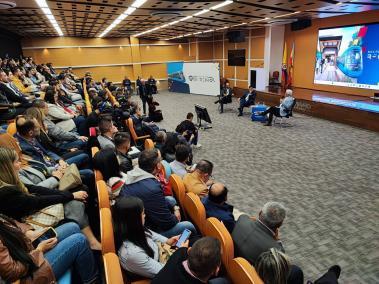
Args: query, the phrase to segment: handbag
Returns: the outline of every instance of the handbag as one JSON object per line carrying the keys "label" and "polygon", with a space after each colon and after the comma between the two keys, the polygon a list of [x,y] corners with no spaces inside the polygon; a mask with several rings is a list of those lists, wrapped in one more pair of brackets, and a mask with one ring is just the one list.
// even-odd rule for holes
{"label": "handbag", "polygon": [[25,222],[31,225],[35,230],[39,230],[48,227],[53,227],[59,223],[60,221],[64,219],[64,209],[63,204],[56,204],[48,207],[46,207],[40,210],[32,215],[28,216],[25,220]]}
{"label": "handbag", "polygon": [[171,255],[175,252],[175,249],[172,249],[171,246],[165,243],[157,242],[158,249],[159,253],[159,262],[163,264],[166,264]]}
{"label": "handbag", "polygon": [[65,170],[63,177],[60,179],[59,184],[59,190],[64,191],[66,191],[74,188],[82,184],[82,182],[79,171],[76,165],[74,164],[70,164]]}

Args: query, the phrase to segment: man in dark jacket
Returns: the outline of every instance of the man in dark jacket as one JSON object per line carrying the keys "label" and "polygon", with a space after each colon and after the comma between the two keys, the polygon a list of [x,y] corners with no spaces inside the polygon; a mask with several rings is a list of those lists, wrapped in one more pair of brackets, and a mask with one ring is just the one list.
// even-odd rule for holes
{"label": "man in dark jacket", "polygon": [[190,229],[194,235],[196,230],[192,223],[185,221],[181,222],[180,209],[178,206],[174,206],[174,213],[171,213],[168,202],[166,201],[160,182],[155,178],[162,168],[161,159],[158,150],[153,149],[151,150],[145,150],[141,152],[137,162],[139,166],[128,172],[126,181],[124,186],[120,193],[120,196],[134,196],[140,198],[143,202],[146,215],[146,225],[153,230],[167,237],[179,235],[186,229]]}
{"label": "man in dark jacket", "polygon": [[208,195],[202,199],[206,212],[207,218],[214,217],[222,221],[225,226],[231,234],[236,223],[233,214],[233,206],[226,203],[228,190],[224,184],[220,183],[215,183],[210,186],[209,190]]}
{"label": "man in dark jacket", "polygon": [[238,107],[239,112],[238,116],[242,116],[243,114],[243,109],[244,107],[248,107],[255,104],[256,93],[255,89],[251,86],[249,86],[249,91],[244,94],[240,99],[239,97],[239,109]]}
{"label": "man in dark jacket", "polygon": [[143,113],[146,114],[146,105],[148,97],[150,94],[150,89],[146,84],[145,80],[141,80],[141,85],[139,87],[139,95],[142,102],[143,109]]}
{"label": "man in dark jacket", "polygon": [[120,166],[120,170],[125,173],[132,170],[133,166],[131,158],[128,156],[128,152],[130,148],[130,136],[128,133],[124,132],[119,132],[114,135],[114,142],[116,150],[116,154],[119,161]]}
{"label": "man in dark jacket", "polygon": [[194,117],[193,113],[189,112],[188,114],[187,112],[186,120],[182,121],[176,128],[176,132],[184,137],[188,143],[192,144],[196,148],[200,148],[201,146],[202,145],[198,143],[198,130],[193,122],[193,117]]}
{"label": "man in dark jacket", "polygon": [[[4,71],[0,71],[0,90],[2,93],[7,99],[10,104],[15,103],[19,103],[18,105],[23,108],[27,108],[31,106],[31,104],[28,99],[28,97],[19,91],[16,86],[13,85]],[[32,96],[30,96],[30,98],[35,98]]]}

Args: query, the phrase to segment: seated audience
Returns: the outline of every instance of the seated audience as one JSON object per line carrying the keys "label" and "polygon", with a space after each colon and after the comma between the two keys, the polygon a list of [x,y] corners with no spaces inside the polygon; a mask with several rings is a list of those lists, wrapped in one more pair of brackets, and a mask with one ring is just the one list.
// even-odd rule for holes
{"label": "seated audience", "polygon": [[103,149],[96,153],[93,159],[93,166],[95,170],[99,170],[101,173],[105,182],[106,182],[109,187],[108,188],[110,199],[114,199],[119,196],[121,189],[124,188],[126,179],[127,179],[127,175],[121,171],[119,162],[116,155],[114,149],[106,148],[108,149]]}
{"label": "seated audience", "polygon": [[269,115],[268,120],[268,122],[264,125],[267,126],[271,126],[272,124],[273,116],[275,115],[276,117],[283,116],[287,116],[289,112],[290,112],[294,102],[294,99],[292,95],[293,91],[289,89],[287,89],[285,93],[285,97],[281,102],[281,103],[278,107],[272,106],[274,107],[270,107],[265,111],[259,114],[262,115]]}
{"label": "seated audience", "polygon": [[210,279],[218,275],[221,265],[221,246],[219,240],[211,237],[203,237],[195,242],[191,248],[179,248],[170,258],[166,264],[151,282],[151,284],[172,284],[176,283],[197,284],[201,284],[208,283],[212,284],[230,283],[226,280],[221,278]]}
{"label": "seated audience", "polygon": [[233,206],[226,203],[227,199],[228,189],[224,184],[220,183],[215,183],[210,185],[209,190],[208,196],[204,197],[202,201],[206,210],[206,214],[207,218],[214,217],[222,221],[225,226],[231,234],[236,223],[233,214]]}
{"label": "seated audience", "polygon": [[24,223],[20,223],[4,215],[0,215],[0,278],[10,283],[21,279],[20,283],[37,283],[41,284],[54,283],[70,269],[74,267],[80,278],[83,283],[95,283],[100,281],[96,263],[93,255],[84,236],[80,232],[79,227],[74,223],[67,223],[56,228],[57,237],[41,241],[35,248],[31,241],[38,237],[39,233],[33,230],[32,227]]}
{"label": "seated audience", "polygon": [[130,137],[129,133],[123,132],[119,132],[114,135],[114,141],[116,150],[116,154],[120,165],[120,170],[125,173],[133,169],[132,159],[128,156],[128,152],[130,148]]}
{"label": "seated audience", "polygon": [[128,172],[128,173],[124,187],[121,189],[120,196],[134,196],[140,198],[144,203],[146,215],[146,223],[149,228],[167,237],[171,237],[182,233],[184,229],[190,229],[194,235],[196,230],[192,223],[185,221],[181,221],[180,208],[177,206],[174,207],[174,213],[171,213],[168,202],[165,198],[160,183],[156,178],[162,167],[158,150],[153,149],[151,150],[145,150],[141,152],[137,162],[139,166]]}
{"label": "seated audience", "polygon": [[284,252],[283,244],[277,238],[279,228],[282,224],[286,215],[286,210],[283,205],[277,202],[268,202],[263,207],[259,214],[258,218],[256,220],[252,220],[248,215],[241,215],[238,219],[232,234],[235,251],[235,255],[247,259],[250,263],[254,264],[261,253],[273,248],[277,249]]}
{"label": "seated audience", "polygon": [[135,113],[131,116],[131,117],[133,121],[135,131],[138,136],[150,135],[151,139],[155,140],[156,134],[160,129],[159,128],[155,123],[148,121],[145,120],[141,113],[141,110],[139,106],[138,106]]}
{"label": "seated audience", "polygon": [[37,91],[37,87],[35,85],[29,86],[25,86],[23,80],[24,82],[24,75],[20,69],[20,68],[15,67],[13,70],[12,82],[21,93],[25,94],[29,94],[33,92]]}
{"label": "seated audience", "polygon": [[85,118],[72,110],[66,107],[61,106],[58,96],[57,92],[51,89],[46,91],[44,100],[47,102],[48,108],[48,118],[59,126],[66,131],[71,131],[76,130],[81,135],[85,136],[88,132]]}
{"label": "seated audience", "polygon": [[155,101],[152,95],[149,95],[147,99],[148,109],[148,116],[150,120],[155,122],[159,122],[164,119],[163,118],[162,111],[156,109],[156,106],[159,106],[159,102]]}
{"label": "seated audience", "polygon": [[[134,197],[122,197],[116,201],[113,210],[113,215],[116,245],[121,265],[127,272],[148,278],[152,278],[163,268],[164,264],[159,261],[159,242],[170,246],[174,246],[180,236],[174,236],[169,239],[145,227],[145,218],[144,205],[141,199]],[[181,246],[188,247],[188,241]]]}
{"label": "seated audience", "polygon": [[100,119],[99,124],[99,128],[100,134],[97,138],[101,148],[103,149],[110,148],[114,149],[115,148],[114,139],[114,134],[118,132],[118,130],[116,126],[114,126],[111,117],[104,117]]}
{"label": "seated audience", "polygon": [[[29,101],[29,97],[19,91],[11,82],[9,78],[6,73],[6,72],[0,70],[0,91],[5,98],[8,102],[10,104],[16,107],[16,110],[19,106],[23,111],[26,108],[31,106],[31,104]],[[21,113],[21,111],[18,112]]]}
{"label": "seated audience", "polygon": [[239,112],[238,116],[242,116],[243,114],[243,109],[246,107],[250,107],[250,106],[255,104],[256,93],[255,89],[251,86],[249,86],[249,90],[240,98],[238,99],[239,101],[239,106],[238,110]]}
{"label": "seated audience", "polygon": [[[86,191],[81,187],[71,190],[71,192],[65,191],[59,191],[57,187],[43,187],[39,184],[37,185],[34,181],[29,179],[30,175],[25,175],[21,168],[22,164],[18,155],[15,149],[4,148],[0,148],[0,180],[0,187],[4,187],[1,193],[6,197],[4,201],[10,202],[14,200],[13,204],[2,205],[1,213],[5,214],[16,219],[26,217],[35,211],[50,206],[43,202],[54,202],[54,200],[61,200],[64,204],[65,218],[73,220],[77,222],[88,240],[92,249],[100,250],[101,246],[95,237],[89,225],[88,217],[85,212],[85,206],[83,202],[87,199],[88,195]],[[41,196],[41,198],[33,200],[25,195],[31,193],[37,196]],[[62,177],[64,169],[58,168],[62,175],[55,174],[53,178]],[[27,202],[30,204],[24,206],[21,210],[16,207]],[[20,191],[19,193],[15,192],[15,188],[5,188],[6,185],[15,187],[17,186],[16,190]],[[27,182],[24,184],[19,176],[24,176],[23,180]],[[32,169],[24,167],[24,171]],[[61,195],[60,192],[64,192],[68,194]],[[40,209],[41,204],[46,205]],[[49,204],[52,205],[60,202]],[[12,210],[19,212],[12,212]]]}
{"label": "seated audience", "polygon": [[193,113],[188,113],[186,117],[186,120],[183,121],[177,126],[175,131],[181,135],[186,139],[186,141],[192,145],[197,148],[201,147],[201,144],[198,143],[198,131],[194,123],[193,122],[193,117],[194,117]]}
{"label": "seated audience", "polygon": [[183,178],[186,173],[187,175],[187,167],[188,167],[186,163],[189,161],[190,155],[190,148],[188,145],[182,144],[178,144],[176,147],[175,156],[175,160],[170,163],[170,168],[171,166],[172,173],[176,174]]}
{"label": "seated audience", "polygon": [[161,151],[162,154],[162,148],[165,143],[167,139],[167,135],[166,132],[162,131],[158,131],[156,135],[155,142],[155,148]]}
{"label": "seated audience", "polygon": [[179,139],[177,133],[171,132],[167,133],[166,134],[166,138],[164,143],[161,149],[162,158],[169,163],[173,162],[175,159],[175,155],[176,147],[179,143]]}
{"label": "seated audience", "polygon": [[188,173],[183,177],[183,182],[185,186],[186,192],[192,192],[202,197],[208,195],[208,189],[209,185],[213,183],[210,179],[212,175],[213,167],[213,163],[207,160],[200,160],[196,165],[195,169],[192,173]]}
{"label": "seated audience", "polygon": [[63,74],[61,74],[57,76],[58,84],[58,88],[65,93],[65,94],[74,104],[78,104],[83,105],[84,103],[82,96],[79,94],[77,89],[70,89],[69,84],[67,84],[67,80],[65,83],[65,77],[67,77]]}

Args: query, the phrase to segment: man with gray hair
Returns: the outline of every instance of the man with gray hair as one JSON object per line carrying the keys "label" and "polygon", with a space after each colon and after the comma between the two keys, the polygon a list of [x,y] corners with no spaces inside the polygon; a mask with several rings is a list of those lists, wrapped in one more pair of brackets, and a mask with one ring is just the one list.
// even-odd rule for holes
{"label": "man with gray hair", "polygon": [[248,260],[253,265],[261,253],[265,252],[271,248],[275,248],[283,252],[284,250],[282,244],[278,239],[278,229],[282,224],[286,215],[286,209],[281,203],[275,202],[268,202],[263,207],[259,214],[258,218],[254,220],[250,217],[246,215],[241,215],[236,224],[232,233],[236,257],[242,257]]}

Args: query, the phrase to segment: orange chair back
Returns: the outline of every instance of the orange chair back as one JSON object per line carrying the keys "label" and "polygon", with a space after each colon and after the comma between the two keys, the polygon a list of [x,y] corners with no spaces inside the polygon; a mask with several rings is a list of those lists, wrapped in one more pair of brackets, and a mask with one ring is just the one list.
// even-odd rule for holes
{"label": "orange chair back", "polygon": [[181,177],[175,174],[171,174],[169,181],[171,183],[172,189],[177,201],[179,202],[180,207],[184,208],[184,200],[186,192],[185,191],[185,187]]}
{"label": "orange chair back", "polygon": [[12,136],[16,134],[17,132],[16,124],[15,122],[11,122],[10,124],[9,122],[7,129],[7,133],[11,135]]}
{"label": "orange chair back", "polygon": [[101,208],[100,211],[100,232],[101,236],[102,254],[105,254],[110,252],[115,253],[115,247],[114,236],[112,218],[111,212],[109,208]]}
{"label": "orange chair back", "polygon": [[126,122],[127,125],[130,133],[134,142],[135,144],[138,139],[138,137],[135,131],[133,122],[132,118],[128,118]]}
{"label": "orange chair back", "polygon": [[154,149],[155,146],[153,140],[151,139],[145,139],[144,144],[144,149],[146,150],[150,149]]}
{"label": "orange chair back", "polygon": [[95,154],[99,151],[99,148],[97,147],[93,147],[92,146],[91,151],[92,158],[94,158]]}
{"label": "orange chair back", "polygon": [[264,284],[264,283],[260,278],[255,269],[246,259],[239,257],[238,258],[234,258],[230,263],[227,269],[228,274],[233,283],[255,284]]}
{"label": "orange chair back", "polygon": [[98,170],[94,170],[95,179],[96,183],[98,181],[104,180],[103,179],[102,173]]}
{"label": "orange chair back", "polygon": [[195,226],[199,229],[202,234],[204,234],[204,226],[206,219],[206,213],[205,208],[200,199],[199,196],[191,192],[190,192],[185,195],[184,202],[184,209],[187,215],[192,221]]}
{"label": "orange chair back", "polygon": [[213,217],[211,217],[206,220],[204,228],[204,235],[213,237],[217,239],[221,242],[222,252],[222,261],[225,267],[226,268],[227,268],[229,264],[234,257],[234,246],[232,238],[230,234],[224,225],[217,219]]}
{"label": "orange chair back", "polygon": [[103,255],[104,271],[105,276],[106,284],[117,284],[124,283],[122,272],[118,256],[114,253],[107,253]]}
{"label": "orange chair back", "polygon": [[103,180],[101,180],[96,182],[97,191],[98,195],[99,209],[104,208],[110,208],[110,202],[109,195],[106,184]]}

